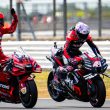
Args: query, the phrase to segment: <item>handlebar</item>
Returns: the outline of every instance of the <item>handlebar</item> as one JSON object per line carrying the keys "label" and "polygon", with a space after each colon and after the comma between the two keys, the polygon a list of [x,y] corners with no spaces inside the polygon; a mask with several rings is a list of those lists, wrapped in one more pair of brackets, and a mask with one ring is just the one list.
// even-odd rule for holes
{"label": "handlebar", "polygon": [[50,61],[51,61],[51,58],[48,56],[45,57]]}

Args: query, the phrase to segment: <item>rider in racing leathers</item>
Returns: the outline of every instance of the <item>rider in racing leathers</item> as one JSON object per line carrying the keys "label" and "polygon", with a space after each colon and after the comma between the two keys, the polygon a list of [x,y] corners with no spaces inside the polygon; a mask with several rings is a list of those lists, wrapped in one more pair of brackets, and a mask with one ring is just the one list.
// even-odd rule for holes
{"label": "rider in racing leathers", "polygon": [[[7,62],[8,60],[9,62],[9,57],[5,55],[4,54],[2,50],[1,44],[2,40],[2,36],[5,34],[9,34],[13,33],[16,29],[18,21],[18,18],[14,9],[12,8],[10,11],[11,15],[13,16],[13,20],[11,25],[9,26],[11,27],[6,27],[5,29],[4,24],[4,14],[0,12],[0,61],[1,65]],[[9,69],[9,67],[11,65],[7,65],[8,67],[7,69]],[[8,70],[7,71],[5,67],[5,70],[3,71],[7,72]]]}
{"label": "rider in racing leathers", "polygon": [[83,53],[78,49],[86,42],[87,42],[87,43],[91,48],[94,53],[97,54],[97,53],[100,54],[100,52],[97,47],[93,42],[91,36],[89,35],[90,31],[89,26],[82,22],[78,22],[75,26],[76,27],[72,27],[67,35],[66,40],[66,42],[64,46],[63,55],[68,59],[69,63],[73,64],[74,66],[65,66],[67,67],[59,66],[57,69],[57,74],[59,75],[57,75],[59,79],[61,79],[65,78],[66,75],[64,74],[68,74],[67,73],[72,71],[73,70],[75,69],[73,67],[78,64],[82,59],[79,57],[77,57]]}

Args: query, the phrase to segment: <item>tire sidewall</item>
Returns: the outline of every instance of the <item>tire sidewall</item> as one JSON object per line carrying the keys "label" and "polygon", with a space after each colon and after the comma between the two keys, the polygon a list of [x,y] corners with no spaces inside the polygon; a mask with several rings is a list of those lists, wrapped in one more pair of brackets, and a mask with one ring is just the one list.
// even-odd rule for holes
{"label": "tire sidewall", "polygon": [[99,107],[103,106],[104,103],[106,98],[106,90],[105,85],[101,77],[98,77],[96,78],[92,81],[94,85],[94,86],[96,89],[96,96],[98,101],[96,102],[95,102],[91,100],[93,98],[90,98],[90,102],[93,107]]}
{"label": "tire sidewall", "polygon": [[64,97],[62,92],[57,91],[58,94],[56,96],[51,92],[55,90],[52,90],[50,86],[49,86],[51,81],[53,80],[54,76],[53,77],[53,72],[52,70],[49,74],[47,82],[47,85],[48,91],[52,99],[58,102],[64,101],[65,99],[65,97]]}
{"label": "tire sidewall", "polygon": [[[27,92],[28,93],[24,94],[24,97],[21,92],[20,95],[21,101],[24,107],[27,108],[33,108],[37,102],[38,97],[38,93],[37,86],[34,80],[35,79],[26,81],[26,87],[27,91],[26,89]],[[27,97],[25,96],[26,94],[28,96],[29,100],[27,101],[26,102],[23,98]]]}

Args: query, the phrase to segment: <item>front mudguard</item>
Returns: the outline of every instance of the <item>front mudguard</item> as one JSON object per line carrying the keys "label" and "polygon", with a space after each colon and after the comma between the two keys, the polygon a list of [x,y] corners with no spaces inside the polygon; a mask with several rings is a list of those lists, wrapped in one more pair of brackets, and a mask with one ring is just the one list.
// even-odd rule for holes
{"label": "front mudguard", "polygon": [[26,87],[26,82],[29,81],[34,80],[35,76],[34,74],[30,74],[30,76],[26,76],[21,78],[19,81],[19,89],[21,93],[22,91],[22,94],[25,94],[27,92]]}
{"label": "front mudguard", "polygon": [[96,90],[95,92],[95,88],[94,81],[97,80],[102,80],[100,76],[98,74],[97,76],[87,81],[87,89],[88,93],[87,91],[89,97],[91,97],[94,93],[95,95]]}

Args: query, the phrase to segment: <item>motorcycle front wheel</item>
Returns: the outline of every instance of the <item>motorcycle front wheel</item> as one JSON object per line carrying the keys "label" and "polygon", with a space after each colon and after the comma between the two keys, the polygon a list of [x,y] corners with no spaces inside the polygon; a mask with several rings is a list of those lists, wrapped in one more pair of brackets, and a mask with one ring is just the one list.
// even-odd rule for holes
{"label": "motorcycle front wheel", "polygon": [[53,72],[51,71],[48,77],[47,84],[48,91],[52,99],[56,101],[57,102],[61,102],[65,100],[65,98],[62,92],[59,91],[54,88],[53,81],[54,75],[53,77]]}
{"label": "motorcycle front wheel", "polygon": [[34,80],[35,79],[26,81],[26,93],[22,94],[24,93],[20,92],[20,96],[21,100],[22,103],[25,108],[33,108],[37,102],[38,96],[38,92],[37,87]]}
{"label": "motorcycle front wheel", "polygon": [[101,77],[96,77],[93,81],[94,86],[95,88],[95,92],[94,93],[90,98],[90,102],[93,107],[99,107],[103,106],[104,103],[106,98],[106,92],[105,85]]}

